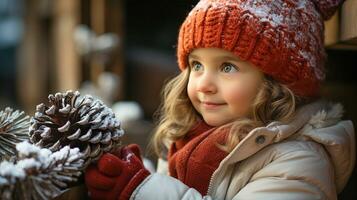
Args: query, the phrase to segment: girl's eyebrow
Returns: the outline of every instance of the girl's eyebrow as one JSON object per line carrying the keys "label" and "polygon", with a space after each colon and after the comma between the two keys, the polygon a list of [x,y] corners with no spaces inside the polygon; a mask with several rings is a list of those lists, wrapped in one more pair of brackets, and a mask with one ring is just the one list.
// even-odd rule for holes
{"label": "girl's eyebrow", "polygon": [[195,54],[191,54],[190,53],[189,58],[195,59],[199,59],[199,56],[193,55]]}
{"label": "girl's eyebrow", "polygon": [[220,59],[228,60],[232,60],[240,62],[242,61],[239,57],[233,56],[223,56],[219,58],[222,58]]}
{"label": "girl's eyebrow", "polygon": [[[224,60],[231,60],[240,62],[242,61],[239,57],[233,56],[228,56],[224,55],[226,56],[218,56],[217,58]],[[200,58],[200,57],[194,54],[190,54],[189,57],[189,59],[195,59],[199,60]]]}

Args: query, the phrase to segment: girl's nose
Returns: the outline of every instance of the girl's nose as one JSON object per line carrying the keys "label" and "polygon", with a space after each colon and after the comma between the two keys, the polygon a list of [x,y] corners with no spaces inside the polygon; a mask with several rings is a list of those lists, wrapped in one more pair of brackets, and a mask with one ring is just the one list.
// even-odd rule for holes
{"label": "girl's nose", "polygon": [[215,82],[214,76],[208,73],[205,73],[200,76],[198,81],[197,84],[197,91],[204,93],[214,93],[218,90],[217,89]]}

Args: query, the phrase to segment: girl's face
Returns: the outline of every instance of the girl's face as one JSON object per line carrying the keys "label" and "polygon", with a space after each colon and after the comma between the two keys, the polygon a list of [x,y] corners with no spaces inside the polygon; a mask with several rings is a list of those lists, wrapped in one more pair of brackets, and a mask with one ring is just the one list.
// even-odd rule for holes
{"label": "girl's face", "polygon": [[263,81],[264,77],[263,73],[258,70],[255,66],[247,62],[241,60],[236,56],[230,52],[219,48],[200,48],[194,50],[189,56],[190,75],[187,89],[189,97],[194,107],[202,116],[206,123],[212,126],[219,126],[233,121],[242,117],[247,117],[251,111],[251,105]]}

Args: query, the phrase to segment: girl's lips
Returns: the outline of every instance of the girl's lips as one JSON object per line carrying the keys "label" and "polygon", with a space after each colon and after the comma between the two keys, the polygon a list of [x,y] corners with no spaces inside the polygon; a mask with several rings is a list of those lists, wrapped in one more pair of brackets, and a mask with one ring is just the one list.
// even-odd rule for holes
{"label": "girl's lips", "polygon": [[225,105],[225,103],[221,103],[207,102],[201,102],[201,104],[202,104],[204,108],[209,109],[214,109],[219,107],[220,106]]}

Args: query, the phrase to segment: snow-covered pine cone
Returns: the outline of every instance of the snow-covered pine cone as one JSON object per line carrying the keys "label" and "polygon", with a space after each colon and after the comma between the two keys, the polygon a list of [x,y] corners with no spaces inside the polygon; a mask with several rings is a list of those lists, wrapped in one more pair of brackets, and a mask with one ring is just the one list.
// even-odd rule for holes
{"label": "snow-covered pine cone", "polygon": [[75,182],[81,174],[80,168],[84,165],[83,154],[79,153],[79,148],[70,149],[68,145],[56,152],[52,152],[47,149],[42,149],[25,141],[16,145],[16,147],[18,154],[15,160],[11,161],[4,161],[0,163],[0,200],[44,200],[51,199],[60,194],[62,190],[66,188],[68,183]]}
{"label": "snow-covered pine cone", "polygon": [[4,111],[0,111],[0,161],[4,159],[8,159],[10,157],[15,155],[16,151],[15,147],[17,143],[29,139],[28,131],[30,124],[29,116],[26,116],[23,111],[15,111],[11,108],[7,107]]}
{"label": "snow-covered pine cone", "polygon": [[124,132],[121,128],[120,122],[116,119],[114,114],[111,109],[104,105],[101,101],[89,96],[80,96],[79,92],[68,91],[65,93],[57,93],[54,95],[50,94],[48,98],[49,100],[49,105],[41,104],[37,105],[35,116],[31,119],[30,136],[30,140],[38,146],[48,148],[52,151],[55,151],[68,144],[71,148],[78,147],[87,159],[85,167],[92,160],[97,160],[103,152],[107,152],[120,145],[120,138]]}

